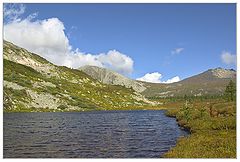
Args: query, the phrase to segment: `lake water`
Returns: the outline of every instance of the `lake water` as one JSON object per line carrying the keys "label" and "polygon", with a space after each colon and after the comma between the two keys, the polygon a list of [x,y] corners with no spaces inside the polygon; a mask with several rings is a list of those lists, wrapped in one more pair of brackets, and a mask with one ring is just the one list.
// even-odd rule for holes
{"label": "lake water", "polygon": [[187,133],[179,128],[176,122],[175,118],[166,117],[163,110],[153,111],[148,110],[146,111],[106,111],[62,113],[4,113],[4,117],[3,121],[4,125],[3,150],[4,158],[12,157],[19,158],[75,158],[159,158],[172,147],[176,145],[176,140],[181,136],[187,135]]}

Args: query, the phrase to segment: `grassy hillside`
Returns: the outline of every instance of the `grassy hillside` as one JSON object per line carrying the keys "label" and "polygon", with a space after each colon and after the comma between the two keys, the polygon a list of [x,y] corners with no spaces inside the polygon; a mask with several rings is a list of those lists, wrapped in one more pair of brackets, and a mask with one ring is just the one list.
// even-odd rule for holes
{"label": "grassy hillside", "polygon": [[236,71],[229,69],[215,68],[217,69],[209,69],[209,70],[202,73],[183,80],[178,82],[169,84],[157,83],[153,83],[141,82],[147,89],[141,93],[144,95],[150,98],[154,98],[175,97],[180,97],[185,95],[192,96],[206,96],[222,95],[224,92],[226,86],[229,82],[231,80],[236,81]]}
{"label": "grassy hillside", "polygon": [[4,41],[4,59],[3,63],[4,83],[4,111],[8,112],[37,111],[75,111],[121,109],[130,109],[141,108],[152,103],[131,89],[120,86],[108,85],[103,84],[84,73],[78,70],[68,68],[54,65],[37,55],[31,53],[8,42]]}
{"label": "grassy hillside", "polygon": [[176,117],[179,125],[187,129],[191,132],[191,136],[180,138],[177,143],[177,146],[164,155],[165,158],[236,158],[236,102],[226,102],[225,100],[218,98],[220,99],[199,100],[195,100],[187,103],[183,101],[181,102],[166,102],[164,106],[168,108],[167,115],[169,116]]}

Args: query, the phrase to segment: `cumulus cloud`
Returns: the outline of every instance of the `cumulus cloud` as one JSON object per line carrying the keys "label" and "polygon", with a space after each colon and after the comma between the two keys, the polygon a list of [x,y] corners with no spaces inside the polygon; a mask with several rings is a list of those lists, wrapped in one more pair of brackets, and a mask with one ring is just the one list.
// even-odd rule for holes
{"label": "cumulus cloud", "polygon": [[154,73],[148,73],[143,76],[144,77],[138,78],[136,80],[148,82],[155,83],[161,83],[161,80],[160,79],[162,78],[162,74],[161,74],[157,72],[152,72]]}
{"label": "cumulus cloud", "polygon": [[170,52],[173,54],[177,54],[181,53],[184,49],[185,48],[177,48],[172,51]]}
{"label": "cumulus cloud", "polygon": [[221,55],[221,58],[222,62],[228,65],[234,64],[235,66],[236,64],[236,58],[237,60],[236,55],[232,54],[229,52],[223,51]]}
{"label": "cumulus cloud", "polygon": [[[21,21],[14,21],[5,25],[4,26],[4,39],[5,39],[14,43],[32,52],[38,53],[47,59],[53,60],[56,55],[61,56],[59,57],[63,56],[71,50],[71,46],[69,44],[68,38],[65,36],[63,23],[58,19],[56,18],[49,18],[51,19],[33,21],[33,22],[29,19],[25,19]],[[54,60],[57,61],[58,63],[58,60]]]}
{"label": "cumulus cloud", "polygon": [[167,80],[168,81],[164,81],[161,83],[172,83],[180,81],[180,77],[178,76],[176,76],[172,78]]}
{"label": "cumulus cloud", "polygon": [[148,73],[146,74],[142,77],[135,79],[138,80],[147,82],[156,83],[171,83],[180,81],[180,80],[179,76],[176,76],[172,78],[167,80],[168,81],[161,81],[162,77],[162,74],[157,72],[152,72],[154,73]]}
{"label": "cumulus cloud", "polygon": [[32,20],[36,18],[36,14],[29,15],[27,18],[23,19],[18,18],[24,11],[26,7],[22,6],[24,9],[15,9],[16,11],[10,8],[4,9],[5,15],[15,18],[4,24],[4,39],[13,43],[30,51],[31,52],[36,53],[53,63],[57,65],[62,65],[73,68],[78,68],[85,65],[91,65],[109,68],[122,74],[127,75],[133,72],[133,60],[128,56],[116,50],[111,50],[105,53],[95,54],[81,52],[79,49],[73,49],[69,42],[69,40],[64,31],[65,31],[64,23],[57,18],[52,18],[41,20]]}
{"label": "cumulus cloud", "polygon": [[133,60],[129,57],[115,50],[111,50],[106,54],[101,54],[98,56],[98,60],[103,63],[104,66],[107,67],[112,67],[112,69],[117,71],[121,73],[131,73],[133,70]]}

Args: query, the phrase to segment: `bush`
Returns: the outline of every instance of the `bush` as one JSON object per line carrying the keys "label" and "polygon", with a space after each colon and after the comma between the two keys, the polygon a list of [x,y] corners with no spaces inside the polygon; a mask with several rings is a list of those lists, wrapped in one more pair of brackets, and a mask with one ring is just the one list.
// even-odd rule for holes
{"label": "bush", "polygon": [[215,130],[225,130],[236,129],[236,118],[233,116],[228,116],[230,117],[225,118],[227,117],[220,117],[212,119],[212,129]]}
{"label": "bush", "polygon": [[65,110],[67,107],[67,105],[62,105],[64,104],[60,105],[56,108],[63,110]]}
{"label": "bush", "polygon": [[183,115],[181,115],[183,119],[187,121],[188,123],[191,118],[191,115],[190,108],[191,110],[190,106],[187,101],[186,101],[185,105],[180,109],[180,113]]}
{"label": "bush", "polygon": [[226,87],[225,94],[225,95],[228,101],[235,101],[236,99],[236,83],[234,83],[231,79],[229,83]]}

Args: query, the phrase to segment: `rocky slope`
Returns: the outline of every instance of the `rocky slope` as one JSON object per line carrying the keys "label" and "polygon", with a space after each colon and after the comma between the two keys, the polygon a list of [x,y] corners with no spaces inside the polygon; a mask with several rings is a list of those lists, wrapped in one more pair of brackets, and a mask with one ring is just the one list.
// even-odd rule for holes
{"label": "rocky slope", "polygon": [[231,69],[227,69],[218,68],[214,69],[210,69],[202,73],[183,80],[175,83],[167,84],[154,83],[140,82],[147,88],[146,90],[142,92],[142,94],[148,97],[165,97],[182,96],[187,95],[194,96],[215,95],[220,95],[224,93],[226,85],[228,84],[230,80],[232,80],[236,83],[236,71]]}
{"label": "rocky slope", "polygon": [[91,77],[83,72],[65,67],[57,66],[49,62],[41,57],[15,45],[4,40],[3,45],[3,55],[4,91],[3,89],[4,97],[3,101],[4,107],[4,111],[50,111],[76,111],[95,110],[118,109],[132,109],[151,105],[156,103],[151,102],[138,93],[131,89],[121,86],[104,84]]}
{"label": "rocky slope", "polygon": [[104,83],[112,85],[120,85],[124,86],[128,88],[132,88],[136,91],[140,92],[143,95],[147,97],[172,97],[188,95],[193,96],[219,95],[223,94],[226,86],[230,80],[236,81],[236,71],[231,69],[215,68],[217,69],[210,69],[200,74],[190,77],[179,82],[169,84],[157,83],[151,83],[133,80],[127,78],[117,73],[107,69],[93,66],[85,66],[80,68],[81,71],[83,71],[94,78]]}
{"label": "rocky slope", "polygon": [[81,67],[78,69],[84,72],[94,78],[103,83],[111,85],[119,85],[124,86],[127,88],[131,88],[136,91],[138,92],[142,92],[146,89],[142,84],[142,83],[137,82],[134,80],[132,80],[118,73],[108,69],[95,66],[90,66],[89,65]]}

